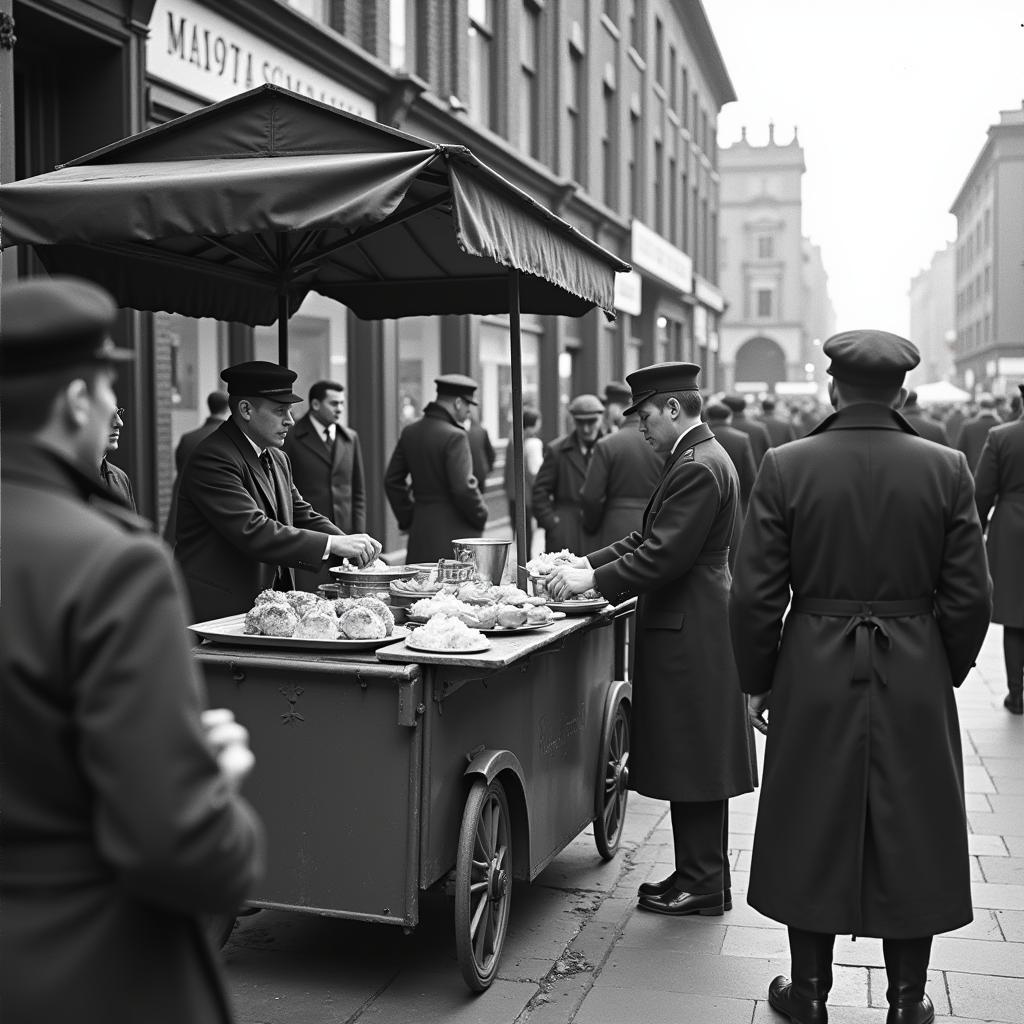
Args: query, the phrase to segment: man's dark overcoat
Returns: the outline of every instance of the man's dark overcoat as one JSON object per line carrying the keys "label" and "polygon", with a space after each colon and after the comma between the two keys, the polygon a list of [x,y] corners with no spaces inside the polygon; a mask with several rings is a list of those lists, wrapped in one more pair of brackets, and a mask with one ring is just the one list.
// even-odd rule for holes
{"label": "man's dark overcoat", "polygon": [[992,621],[1005,626],[1024,628],[1024,420],[1017,420],[992,429],[989,433],[975,472],[976,500],[981,521],[987,524],[987,551],[993,583],[993,608]]}
{"label": "man's dark overcoat", "polygon": [[198,724],[204,694],[186,639],[183,594],[167,552],[145,522],[100,496],[100,484],[29,441],[4,437],[2,464],[3,559],[0,563],[0,789],[4,803],[0,826],[0,1015],[6,1024],[145,1022],[149,1024],[226,1024],[231,1019],[218,959],[201,926],[200,914],[233,912],[240,906],[260,869],[263,836],[251,809],[229,791]]}
{"label": "man's dark overcoat", "polygon": [[949,442],[945,428],[941,423],[927,415],[924,409],[917,404],[903,406],[899,412],[921,437],[948,446]]}
{"label": "man's dark overcoat", "polygon": [[[963,926],[972,916],[960,735],[953,687],[961,685],[985,637],[990,607],[990,587],[971,474],[961,453],[918,438],[897,413],[880,405],[856,404],[828,417],[810,436],[768,452],[755,484],[737,559],[730,603],[733,647],[744,692],[771,693],[768,733],[748,896],[755,910],[798,929],[900,939],[930,935]],[[806,611],[809,601],[865,602],[864,618],[839,603]],[[914,602],[900,618],[894,601]]]}
{"label": "man's dark overcoat", "polygon": [[963,423],[959,430],[954,447],[963,452],[967,460],[972,473],[976,467],[989,430],[1002,422],[993,412],[983,411],[977,415]]}
{"label": "man's dark overcoat", "polygon": [[385,473],[385,492],[400,529],[409,533],[406,558],[407,563],[426,562],[453,557],[452,539],[481,536],[488,514],[474,473],[467,431],[442,405],[432,402],[425,407],[423,418],[403,428]]}
{"label": "man's dark overcoat", "polygon": [[739,500],[735,468],[705,423],[689,430],[666,459],[663,473],[643,517],[641,530],[589,555],[598,589],[612,603],[638,594],[636,653],[631,724],[630,788],[660,800],[698,802],[721,800],[753,790],[755,783],[751,753],[753,743],[729,642],[727,603],[730,578],[726,555],[738,532]]}
{"label": "man's dark overcoat", "polygon": [[293,483],[289,460],[280,449],[269,448],[275,478],[271,484],[249,440],[231,419],[198,445],[180,475],[175,554],[184,576],[196,622],[248,611],[258,593],[274,586],[279,566],[293,589],[295,568],[317,573],[321,569],[326,545],[325,534],[339,535],[341,531],[303,499]]}
{"label": "man's dark overcoat", "polygon": [[644,510],[660,478],[665,456],[655,452],[640,432],[638,418],[630,416],[624,421],[618,430],[600,439],[595,446],[580,494],[580,503],[583,529],[594,536],[591,542],[593,546],[604,547],[640,529]]}
{"label": "man's dark overcoat", "polygon": [[746,511],[757,470],[750,442],[749,436],[743,432],[735,429],[723,422],[718,423],[709,423],[710,428],[731,459],[737,471],[740,491],[740,516],[744,515]]}
{"label": "man's dark overcoat", "polygon": [[758,418],[756,422],[761,423],[768,435],[771,447],[776,447],[796,439],[796,433],[792,425],[788,420],[784,420],[773,414],[764,414]]}
{"label": "man's dark overcoat", "polygon": [[575,429],[546,445],[543,462],[534,481],[533,494],[533,513],[538,523],[545,531],[545,551],[554,552],[566,549],[577,555],[582,555],[596,546],[596,536],[584,527],[580,495],[587,473],[588,461],[581,450]]}
{"label": "man's dark overcoat", "polygon": [[755,463],[755,467],[759,467],[767,450],[772,447],[768,431],[760,421],[749,418],[744,412],[734,412],[731,421],[731,427],[746,434],[750,440],[751,448]]}
{"label": "man's dark overcoat", "polygon": [[[335,424],[334,443],[328,448],[307,412],[289,431],[283,449],[291,464],[292,476],[296,489],[313,508],[345,533],[364,533],[366,529],[366,491],[361,446],[356,432],[341,424]],[[320,572],[310,573],[300,569],[295,572],[298,588],[314,592],[317,585],[331,580],[327,562],[323,562]]]}

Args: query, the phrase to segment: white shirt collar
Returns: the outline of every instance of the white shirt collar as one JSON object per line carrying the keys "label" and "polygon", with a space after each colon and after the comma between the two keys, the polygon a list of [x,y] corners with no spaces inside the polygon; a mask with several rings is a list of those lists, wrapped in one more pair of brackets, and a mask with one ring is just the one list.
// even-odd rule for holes
{"label": "white shirt collar", "polygon": [[695,424],[678,436],[672,447],[670,454],[675,452],[685,437],[693,430],[700,426],[700,424]]}
{"label": "white shirt collar", "polygon": [[259,447],[248,435],[243,432],[243,435],[252,447],[258,459],[266,449]]}

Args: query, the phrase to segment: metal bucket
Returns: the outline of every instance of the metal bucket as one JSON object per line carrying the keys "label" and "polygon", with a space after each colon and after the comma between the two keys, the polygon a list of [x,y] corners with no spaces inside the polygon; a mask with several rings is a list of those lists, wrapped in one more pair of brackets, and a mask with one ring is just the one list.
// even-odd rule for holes
{"label": "metal bucket", "polygon": [[455,558],[464,563],[474,564],[480,577],[495,585],[501,584],[509,549],[512,543],[512,539],[474,538],[460,538],[452,541]]}
{"label": "metal bucket", "polygon": [[406,567],[391,567],[386,570],[361,572],[340,566],[331,568],[330,572],[335,576],[340,589],[340,596],[354,598],[371,596],[379,599],[386,604],[390,604],[391,598],[389,586],[393,579],[408,579],[416,576],[417,570]]}

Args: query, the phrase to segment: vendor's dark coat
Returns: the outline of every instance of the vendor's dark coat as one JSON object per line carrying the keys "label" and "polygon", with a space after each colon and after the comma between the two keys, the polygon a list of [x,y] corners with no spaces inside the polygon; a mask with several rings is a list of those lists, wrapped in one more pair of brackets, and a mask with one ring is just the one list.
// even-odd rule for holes
{"label": "vendor's dark coat", "polygon": [[993,579],[993,621],[1006,626],[1024,629],[1024,420],[1017,420],[994,428],[989,432],[975,472],[976,501],[982,524],[987,523],[986,540],[990,571]]}
{"label": "vendor's dark coat", "polygon": [[956,438],[955,447],[963,453],[967,459],[969,467],[973,473],[977,465],[981,452],[990,429],[1001,424],[1001,420],[993,413],[984,411],[962,424]]}
{"label": "vendor's dark coat", "polygon": [[701,423],[686,434],[666,460],[664,471],[643,517],[641,530],[589,555],[597,589],[612,603],[638,594],[636,655],[631,718],[630,787],[646,796],[674,801],[715,801],[751,791],[755,783],[752,758],[752,739],[729,642],[727,601],[731,575],[725,558],[738,530],[739,500],[735,468],[706,425]]}
{"label": "vendor's dark coat", "polygon": [[481,536],[488,514],[473,468],[467,432],[444,407],[436,403],[428,403],[422,418],[403,429],[386,469],[384,484],[387,497],[400,529],[409,533],[406,557],[408,563],[433,561],[453,557],[452,541],[456,538]]}
{"label": "vendor's dark coat", "polygon": [[640,529],[644,510],[660,478],[665,459],[642,437],[637,417],[628,417],[617,431],[600,439],[595,446],[580,494],[581,519],[584,531],[594,535],[592,544],[602,548]]}
{"label": "vendor's dark coat", "polygon": [[197,446],[180,475],[175,553],[184,576],[196,622],[248,611],[258,593],[274,586],[279,566],[285,571],[290,587],[294,587],[293,569],[319,572],[326,546],[325,534],[342,534],[341,530],[313,509],[294,487],[289,460],[280,449],[269,448],[275,479],[273,487],[248,439],[230,419]]}
{"label": "vendor's dark coat", "polygon": [[262,832],[250,808],[231,792],[205,742],[199,722],[201,683],[186,640],[183,595],[166,549],[142,520],[98,497],[100,487],[41,449],[5,438],[2,462],[3,549],[0,615],[0,787],[3,803],[0,827],[0,1016],[6,1024],[127,1024],[226,1024],[231,1018],[218,959],[200,923],[202,913],[233,913],[245,898],[261,864]]}
{"label": "vendor's dark coat", "polygon": [[[345,533],[362,533],[366,531],[366,493],[361,446],[356,432],[341,424],[335,424],[335,441],[329,449],[307,412],[289,431],[283,449],[289,460],[296,489],[313,508]],[[319,584],[330,581],[329,563],[323,562],[319,573],[310,573],[300,569],[295,572],[298,588],[313,591]]]}
{"label": "vendor's dark coat", "polygon": [[597,545],[596,535],[584,526],[580,495],[587,474],[588,462],[581,450],[575,430],[550,442],[545,448],[544,459],[535,479],[533,490],[533,513],[538,523],[545,531],[545,550],[551,553],[566,549],[580,556]]}
{"label": "vendor's dark coat", "polygon": [[[857,404],[826,419],[809,437],[769,451],[755,483],[735,569],[730,606],[733,646],[744,691],[772,694],[748,897],[755,910],[793,927],[810,931],[901,938],[930,935],[963,926],[972,916],[960,734],[953,688],[962,684],[985,637],[990,609],[990,586],[970,471],[962,454],[915,436],[897,413],[880,405]],[[863,602],[923,599],[934,612],[879,620],[887,635],[873,634],[871,681],[853,682],[855,641],[845,617],[787,612],[791,594],[798,598],[841,599]]]}

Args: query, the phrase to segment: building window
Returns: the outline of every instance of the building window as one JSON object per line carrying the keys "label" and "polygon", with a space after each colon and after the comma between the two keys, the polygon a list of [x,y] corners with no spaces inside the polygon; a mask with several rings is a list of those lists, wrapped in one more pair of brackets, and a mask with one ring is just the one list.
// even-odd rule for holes
{"label": "building window", "polygon": [[668,101],[669,109],[676,111],[677,107],[678,67],[676,57],[676,50],[674,45],[670,44],[668,50]]}
{"label": "building window", "polygon": [[[688,232],[689,228],[688,205],[689,201],[688,176],[684,166],[681,176],[680,187],[680,200],[681,204],[680,215],[680,246],[685,252],[690,253]],[[686,155],[683,158],[685,166]]]}
{"label": "building window", "polygon": [[653,192],[652,196],[653,208],[653,218],[655,230],[660,234],[664,235],[663,184],[663,143],[655,139],[653,153],[654,166],[649,177],[653,179]]}
{"label": "building window", "polygon": [[757,236],[757,257],[760,259],[770,259],[774,258],[774,239],[772,235],[765,234]]}
{"label": "building window", "polygon": [[630,144],[628,158],[628,180],[630,211],[633,216],[642,219],[642,198],[640,188],[641,175],[640,174],[639,161],[642,143],[640,128],[640,118],[638,114],[631,111],[630,116]]}
{"label": "building window", "polygon": [[984,213],[984,243],[986,246],[990,245],[991,237],[991,209],[986,209]]}
{"label": "building window", "polygon": [[539,84],[540,12],[531,0],[524,0],[523,9],[521,69],[522,75],[522,90],[520,110],[520,147],[536,159],[540,157],[540,117]]}
{"label": "building window", "polygon": [[680,111],[683,128],[689,128],[689,108],[688,104],[689,90],[689,76],[687,68],[684,65],[681,69],[681,80]]}
{"label": "building window", "polygon": [[633,0],[630,18],[629,31],[629,40],[632,47],[640,56],[644,56],[643,35],[643,0]]}
{"label": "building window", "polygon": [[991,288],[991,266],[986,266],[984,270],[984,292],[986,295],[990,294]]}
{"label": "building window", "polygon": [[700,112],[699,107],[699,95],[695,89],[692,94],[692,113],[690,125],[691,129],[691,136],[700,148],[701,142],[699,135],[700,120],[699,117]]}
{"label": "building window", "polygon": [[583,55],[570,44],[569,51],[569,70],[568,111],[570,130],[570,170],[572,179],[581,184],[585,184],[585,139],[583,127],[585,122],[584,98],[585,94],[584,85],[585,81]]}
{"label": "building window", "polygon": [[669,239],[674,245],[679,245],[678,198],[678,183],[675,156],[669,156],[667,178],[669,189],[668,229]]}
{"label": "building window", "polygon": [[325,0],[287,0],[288,5],[300,12],[310,19],[325,25],[329,25],[329,3]]}
{"label": "building window", "polygon": [[773,291],[769,288],[757,288],[755,294],[755,300],[756,316],[759,318],[770,318],[773,314]]}
{"label": "building window", "polygon": [[661,18],[656,16],[655,19],[655,39],[654,43],[655,49],[654,59],[655,67],[655,82],[663,87],[665,82],[664,53],[664,26]]}
{"label": "building window", "polygon": [[397,70],[407,70],[407,13],[405,0],[394,0],[389,7],[389,60],[391,67]]}
{"label": "building window", "polygon": [[614,140],[615,118],[615,90],[606,84],[603,93],[603,112],[601,146],[602,150],[603,196],[605,205],[613,209],[617,207],[615,192],[615,151]]}
{"label": "building window", "polygon": [[496,60],[494,34],[493,0],[469,0],[469,95],[472,111],[478,120],[491,129],[496,129],[496,95],[495,80]]}
{"label": "building window", "polygon": [[603,13],[613,24],[617,24],[619,12],[618,7],[618,0],[604,0],[603,5]]}

